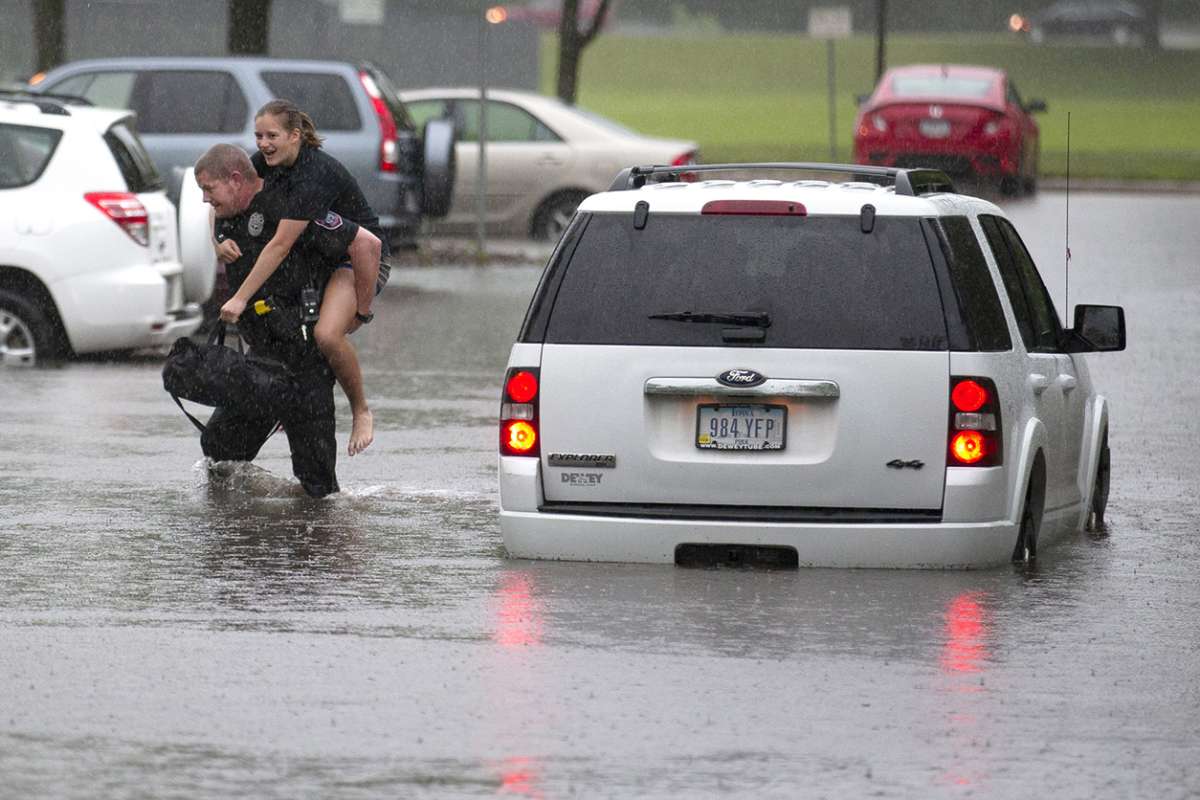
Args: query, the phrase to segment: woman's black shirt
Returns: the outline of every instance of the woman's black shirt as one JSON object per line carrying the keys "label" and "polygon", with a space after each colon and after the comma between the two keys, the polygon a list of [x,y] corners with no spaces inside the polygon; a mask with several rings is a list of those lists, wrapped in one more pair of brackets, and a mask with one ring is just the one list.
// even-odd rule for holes
{"label": "woman's black shirt", "polygon": [[332,211],[344,218],[356,222],[380,239],[383,257],[389,255],[389,248],[379,220],[353,176],[340,162],[317,147],[302,145],[296,160],[290,167],[270,167],[260,152],[256,152],[250,157],[259,175],[264,178],[268,189],[278,189],[284,200],[282,218],[300,220],[322,219],[327,211]]}

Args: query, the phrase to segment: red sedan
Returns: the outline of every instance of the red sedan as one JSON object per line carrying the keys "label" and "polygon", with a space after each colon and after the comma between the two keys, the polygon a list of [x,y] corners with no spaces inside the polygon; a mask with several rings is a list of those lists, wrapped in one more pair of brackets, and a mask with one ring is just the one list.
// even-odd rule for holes
{"label": "red sedan", "polygon": [[888,70],[868,99],[861,105],[855,126],[855,158],[857,163],[901,167],[933,167],[954,175],[996,179],[1005,193],[1034,192],[1038,169],[1039,129],[1031,114],[1047,110],[1043,100],[1022,101],[1014,85],[1003,70],[988,67],[957,65],[909,65]]}

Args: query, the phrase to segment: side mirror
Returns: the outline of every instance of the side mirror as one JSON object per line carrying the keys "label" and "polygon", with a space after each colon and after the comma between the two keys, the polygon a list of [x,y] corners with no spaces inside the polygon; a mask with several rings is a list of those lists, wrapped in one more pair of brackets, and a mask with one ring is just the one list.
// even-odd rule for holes
{"label": "side mirror", "polygon": [[1035,99],[1027,102],[1026,106],[1026,110],[1031,113],[1043,113],[1047,111],[1048,107],[1045,101],[1040,99]]}
{"label": "side mirror", "polygon": [[859,94],[855,96],[856,105],[861,106],[867,102],[871,95],[869,94]]}
{"label": "side mirror", "polygon": [[1126,336],[1124,310],[1119,306],[1089,305],[1079,305],[1075,307],[1074,327],[1067,332],[1064,350],[1069,353],[1080,352],[1107,352],[1124,350],[1126,345]]}

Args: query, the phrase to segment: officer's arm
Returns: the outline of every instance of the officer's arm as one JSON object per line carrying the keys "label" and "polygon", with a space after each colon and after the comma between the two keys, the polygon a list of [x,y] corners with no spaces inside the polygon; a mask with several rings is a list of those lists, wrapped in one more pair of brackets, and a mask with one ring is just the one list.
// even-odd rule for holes
{"label": "officer's arm", "polygon": [[379,270],[381,253],[381,241],[365,227],[359,227],[357,234],[347,249],[354,275],[358,314],[368,315],[374,298]]}
{"label": "officer's arm", "polygon": [[285,259],[294,244],[309,223],[305,220],[284,219],[280,221],[275,234],[261,252],[250,272],[234,296],[244,306],[254,295]]}

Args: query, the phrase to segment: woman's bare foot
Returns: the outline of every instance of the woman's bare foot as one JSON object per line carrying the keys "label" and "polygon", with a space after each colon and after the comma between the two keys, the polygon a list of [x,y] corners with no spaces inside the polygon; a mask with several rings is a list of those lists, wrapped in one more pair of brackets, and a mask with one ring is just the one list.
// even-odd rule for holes
{"label": "woman's bare foot", "polygon": [[353,456],[365,450],[373,441],[373,416],[371,410],[352,413],[352,428],[348,448],[348,455]]}

